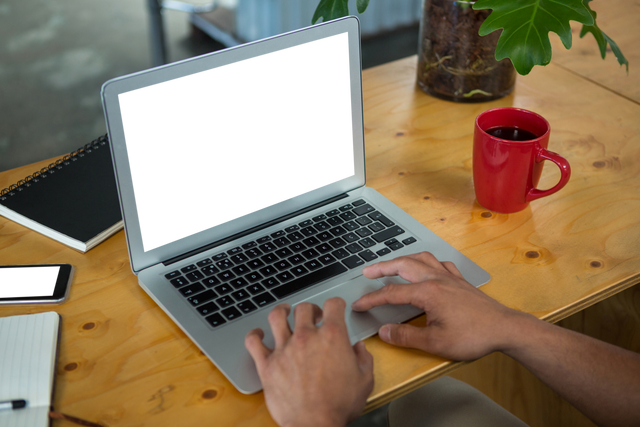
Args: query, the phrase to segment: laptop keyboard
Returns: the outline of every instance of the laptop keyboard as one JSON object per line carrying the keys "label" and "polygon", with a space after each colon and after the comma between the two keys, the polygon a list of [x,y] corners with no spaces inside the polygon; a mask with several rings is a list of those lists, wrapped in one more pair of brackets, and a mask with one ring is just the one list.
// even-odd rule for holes
{"label": "laptop keyboard", "polygon": [[177,290],[211,326],[216,327],[272,304],[282,299],[349,270],[359,267],[418,241],[363,199],[356,201],[255,240],[164,275]]}

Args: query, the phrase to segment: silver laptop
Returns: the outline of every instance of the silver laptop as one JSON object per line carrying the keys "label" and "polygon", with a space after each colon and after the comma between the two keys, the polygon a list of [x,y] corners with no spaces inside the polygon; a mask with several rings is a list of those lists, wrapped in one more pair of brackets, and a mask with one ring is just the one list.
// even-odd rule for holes
{"label": "silver laptop", "polygon": [[[102,95],[132,268],[144,290],[197,345],[243,394],[261,390],[259,377],[243,342],[247,331],[260,326],[265,332],[265,344],[274,345],[266,317],[275,304],[308,301],[320,305],[327,299],[339,295],[348,303],[397,279],[368,280],[360,273],[365,265],[421,251],[432,251],[440,260],[454,261],[466,279],[477,287],[490,279],[485,271],[373,189],[365,187],[365,167],[359,22],[352,16],[289,33],[110,80],[103,85]],[[384,306],[365,313],[345,312],[352,343],[375,334],[381,324],[405,321],[421,313],[411,306]]]}

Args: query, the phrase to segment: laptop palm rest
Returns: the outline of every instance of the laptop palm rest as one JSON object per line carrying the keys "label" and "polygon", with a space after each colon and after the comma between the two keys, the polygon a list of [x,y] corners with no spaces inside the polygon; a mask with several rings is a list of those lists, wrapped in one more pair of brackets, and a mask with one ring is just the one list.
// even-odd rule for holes
{"label": "laptop palm rest", "polygon": [[[400,323],[422,314],[423,311],[410,305],[386,305],[375,307],[365,312],[356,312],[351,309],[351,304],[365,294],[375,291],[391,283],[410,283],[398,276],[392,277],[387,277],[377,280],[359,276],[301,302],[308,302],[322,307],[327,299],[337,296],[345,300],[346,304],[345,317],[351,344],[376,334],[382,325],[392,323]],[[294,325],[293,310],[288,320],[293,331]]]}

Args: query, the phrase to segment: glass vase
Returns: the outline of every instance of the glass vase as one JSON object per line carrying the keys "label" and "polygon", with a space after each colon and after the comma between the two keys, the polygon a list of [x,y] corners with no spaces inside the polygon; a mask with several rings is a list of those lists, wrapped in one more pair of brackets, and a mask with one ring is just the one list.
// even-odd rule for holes
{"label": "glass vase", "polygon": [[491,12],[487,10],[472,10],[473,1],[435,0],[423,0],[423,15],[420,27],[419,55],[417,79],[419,86],[429,94],[442,99],[458,102],[484,102],[504,97],[512,91],[515,83],[515,70],[509,58],[499,61],[495,61],[495,51],[500,32],[496,31],[483,37],[478,36],[479,28]]}

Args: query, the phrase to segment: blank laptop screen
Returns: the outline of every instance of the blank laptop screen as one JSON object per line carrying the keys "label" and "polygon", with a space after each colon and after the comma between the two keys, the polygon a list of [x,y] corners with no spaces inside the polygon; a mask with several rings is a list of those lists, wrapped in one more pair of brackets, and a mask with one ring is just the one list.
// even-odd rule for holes
{"label": "blank laptop screen", "polygon": [[348,42],[347,32],[333,36],[121,94],[119,100],[144,251],[151,250],[354,175],[354,160]]}

